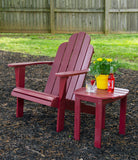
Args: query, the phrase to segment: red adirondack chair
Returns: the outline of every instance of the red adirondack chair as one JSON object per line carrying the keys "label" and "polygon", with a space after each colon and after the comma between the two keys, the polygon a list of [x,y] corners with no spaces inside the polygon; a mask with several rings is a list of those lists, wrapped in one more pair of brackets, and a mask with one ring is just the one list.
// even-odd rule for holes
{"label": "red adirondack chair", "polygon": [[[54,60],[54,62],[50,61],[29,62],[23,63],[16,63],[8,64],[9,67],[14,67],[15,69],[16,84],[16,88],[13,89],[11,95],[17,97],[17,102],[16,117],[21,117],[23,116],[23,112],[24,100],[27,100],[39,103],[45,105],[53,107],[55,107],[58,109],[57,122],[57,132],[63,130],[64,126],[64,119],[65,109],[68,109],[73,110],[74,104],[74,90],[75,90],[82,87],[85,76],[88,70],[91,58],[94,52],[92,45],[90,45],[90,36],[83,32],[81,32],[72,35],[69,40],[69,42],[66,42],[60,45],[56,56]],[[25,80],[25,67],[31,65],[37,65],[44,64],[52,65],[52,67],[50,73],[44,92],[40,92],[24,88]],[[87,108],[82,105],[82,112],[88,112],[89,108],[87,106]]]}

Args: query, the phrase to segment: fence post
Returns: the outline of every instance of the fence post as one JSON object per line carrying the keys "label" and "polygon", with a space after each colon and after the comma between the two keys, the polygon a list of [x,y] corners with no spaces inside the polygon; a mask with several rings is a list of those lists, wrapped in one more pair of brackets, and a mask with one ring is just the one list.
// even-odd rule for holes
{"label": "fence post", "polygon": [[51,33],[54,34],[55,34],[55,21],[54,8],[55,4],[54,6],[54,0],[50,0],[50,19],[51,29]]}
{"label": "fence post", "polygon": [[1,31],[1,24],[2,12],[2,1],[0,0],[0,33]]}
{"label": "fence post", "polygon": [[105,0],[105,34],[108,34],[109,32],[109,25],[110,21],[109,16],[110,2],[110,0]]}

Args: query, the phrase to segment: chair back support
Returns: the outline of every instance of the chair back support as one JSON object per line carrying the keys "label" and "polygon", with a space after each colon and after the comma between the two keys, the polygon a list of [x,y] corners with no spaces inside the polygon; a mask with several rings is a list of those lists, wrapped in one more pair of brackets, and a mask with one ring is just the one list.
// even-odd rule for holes
{"label": "chair back support", "polygon": [[[51,69],[49,77],[44,92],[49,93],[54,95],[58,95],[59,91],[59,77],[57,77],[56,78],[55,73],[69,71],[79,71],[84,69],[88,69],[91,59],[92,56],[94,52],[92,45],[90,45],[90,36],[83,32],[81,32],[72,35],[69,40],[69,42],[66,42],[60,45],[58,51]],[[78,88],[82,87],[86,74],[82,74],[84,75],[76,76],[75,76],[68,78],[66,89],[66,99],[72,100],[73,98],[74,100],[74,90],[78,89]]]}

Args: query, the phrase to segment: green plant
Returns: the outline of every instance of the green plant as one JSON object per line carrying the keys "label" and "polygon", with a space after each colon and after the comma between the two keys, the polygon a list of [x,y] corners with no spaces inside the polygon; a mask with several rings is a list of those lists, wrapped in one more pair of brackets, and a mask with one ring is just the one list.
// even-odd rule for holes
{"label": "green plant", "polygon": [[69,135],[69,138],[71,138],[71,135]]}
{"label": "green plant", "polygon": [[119,67],[119,63],[116,61],[111,60],[113,59],[105,58],[97,58],[96,60],[92,62],[90,66],[90,71],[88,72],[92,75],[97,76],[102,74],[103,75],[109,75],[110,72],[115,73]]}

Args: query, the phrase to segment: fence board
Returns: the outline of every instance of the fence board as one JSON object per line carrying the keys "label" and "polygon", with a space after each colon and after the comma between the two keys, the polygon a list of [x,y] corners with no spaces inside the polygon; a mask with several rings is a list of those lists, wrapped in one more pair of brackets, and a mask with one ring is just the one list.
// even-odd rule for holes
{"label": "fence board", "polygon": [[[41,32],[64,33],[69,33],[81,31],[92,32],[104,33],[123,32],[138,32],[138,0],[9,0],[0,0],[0,31],[3,32]],[[53,1],[53,6],[51,5]]]}
{"label": "fence board", "polygon": [[110,21],[110,29],[109,29],[111,33],[114,32],[138,32],[138,0],[111,0],[110,11],[109,9]]}
{"label": "fence board", "polygon": [[[96,0],[84,0],[86,1],[78,0],[74,0],[73,3],[69,0],[61,0],[63,1],[56,0],[55,16],[56,20],[55,27],[56,32],[68,32],[68,28],[70,31],[71,32],[80,31],[93,32],[91,31],[103,32],[104,27],[104,21],[103,17],[104,13],[104,4],[102,0],[94,1]],[[95,6],[92,9],[92,2]],[[72,3],[74,6],[73,8],[71,5]],[[91,29],[94,28],[94,30]],[[64,1],[65,3],[62,2]],[[93,20],[94,18],[94,22]]]}
{"label": "fence board", "polygon": [[50,13],[49,15],[50,10],[49,7],[48,0],[22,0],[24,1],[18,0],[2,0],[0,10],[1,19],[0,28],[1,32],[50,32],[50,23],[49,19]]}

